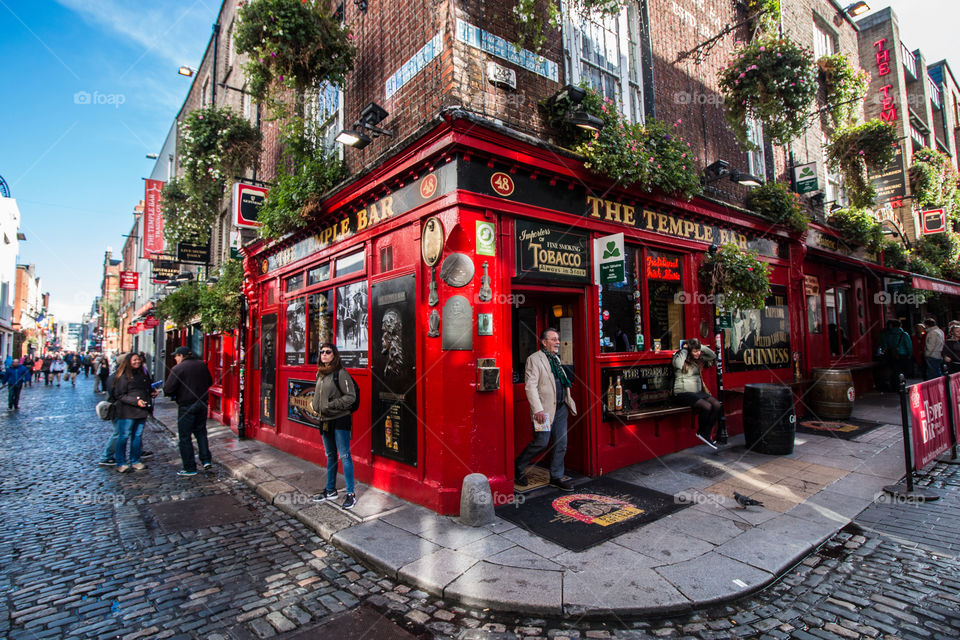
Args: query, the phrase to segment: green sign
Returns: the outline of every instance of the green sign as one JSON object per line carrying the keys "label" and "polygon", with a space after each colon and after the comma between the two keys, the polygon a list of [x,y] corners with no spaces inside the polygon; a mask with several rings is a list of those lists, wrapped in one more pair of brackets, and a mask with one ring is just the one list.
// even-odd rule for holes
{"label": "green sign", "polygon": [[811,163],[794,167],[794,180],[796,187],[796,193],[801,194],[819,190],[816,163]]}
{"label": "green sign", "polygon": [[625,257],[623,237],[622,233],[596,238],[594,249],[597,257],[600,284],[621,283],[625,281]]}
{"label": "green sign", "polygon": [[476,255],[495,256],[495,227],[492,222],[482,221],[476,221]]}
{"label": "green sign", "polygon": [[625,278],[625,274],[624,261],[618,262],[610,262],[599,265],[600,269],[601,284],[616,283],[622,283]]}

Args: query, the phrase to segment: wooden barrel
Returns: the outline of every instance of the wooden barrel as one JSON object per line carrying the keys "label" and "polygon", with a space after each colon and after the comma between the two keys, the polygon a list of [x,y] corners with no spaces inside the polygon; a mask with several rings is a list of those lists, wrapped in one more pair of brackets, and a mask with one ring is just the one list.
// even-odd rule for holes
{"label": "wooden barrel", "polygon": [[810,409],[815,416],[822,420],[840,420],[849,418],[852,412],[855,395],[853,379],[850,369],[813,369],[813,383],[808,395]]}
{"label": "wooden barrel", "polygon": [[747,384],[744,391],[743,412],[743,422],[746,447],[756,452],[774,455],[787,455],[793,453],[796,423],[792,390],[788,386],[773,384]]}

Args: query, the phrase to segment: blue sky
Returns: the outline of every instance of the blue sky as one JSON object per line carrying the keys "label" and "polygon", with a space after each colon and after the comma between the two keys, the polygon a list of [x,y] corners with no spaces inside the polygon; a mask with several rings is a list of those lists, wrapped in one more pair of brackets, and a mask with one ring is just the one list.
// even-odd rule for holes
{"label": "blue sky", "polygon": [[149,175],[155,161],[145,158],[146,153],[158,152],[189,88],[191,79],[176,74],[180,65],[198,66],[209,39],[220,4],[217,0],[190,2],[156,0],[149,2],[110,0],[0,0],[0,59],[5,61],[0,113],[3,131],[0,141],[0,172],[17,200],[27,241],[20,244],[20,263],[35,263],[44,291],[51,292],[51,306],[60,321],[77,321],[99,293],[104,252],[110,246],[117,256],[133,222],[132,212],[145,193],[142,178]]}

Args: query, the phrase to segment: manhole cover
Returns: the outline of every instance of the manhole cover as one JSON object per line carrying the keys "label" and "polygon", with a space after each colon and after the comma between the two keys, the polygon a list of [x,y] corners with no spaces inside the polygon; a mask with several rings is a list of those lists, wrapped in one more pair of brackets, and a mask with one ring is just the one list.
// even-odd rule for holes
{"label": "manhole cover", "polygon": [[191,530],[243,521],[253,518],[256,514],[231,496],[222,494],[146,506],[146,509],[163,531],[169,533]]}
{"label": "manhole cover", "polygon": [[709,464],[701,464],[688,469],[686,472],[690,474],[709,479],[716,478],[725,474],[726,472],[724,468]]}
{"label": "manhole cover", "polygon": [[279,636],[284,640],[313,640],[324,637],[335,638],[339,640],[416,640],[416,637],[369,607],[361,606],[353,610],[336,616],[317,626],[292,632],[292,635]]}

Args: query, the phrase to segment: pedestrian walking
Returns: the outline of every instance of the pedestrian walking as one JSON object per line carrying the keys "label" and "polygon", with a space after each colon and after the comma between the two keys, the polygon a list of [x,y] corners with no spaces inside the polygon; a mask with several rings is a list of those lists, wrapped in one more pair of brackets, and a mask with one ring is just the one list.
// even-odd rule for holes
{"label": "pedestrian walking", "polygon": [[25,386],[31,387],[34,374],[33,373],[33,359],[28,355],[21,358],[21,364],[23,364],[27,370],[27,378],[25,382]]}
{"label": "pedestrian walking", "polygon": [[98,358],[98,362],[96,368],[96,376],[94,382],[94,393],[106,393],[106,385],[110,369],[109,363],[106,356],[102,355]]}
{"label": "pedestrian walking", "polygon": [[51,384],[51,367],[54,359],[51,355],[47,354],[43,358],[41,369],[44,379],[44,385],[47,386]]}
{"label": "pedestrian walking", "polygon": [[936,321],[933,317],[929,317],[923,321],[926,329],[925,347],[924,351],[926,367],[925,370],[925,380],[930,380],[942,376],[943,353],[942,355],[945,340],[943,331],[937,325]]}
{"label": "pedestrian walking", "polygon": [[90,373],[93,365],[93,356],[88,352],[83,353],[83,367],[85,378],[89,378]]}
{"label": "pedestrian walking", "polygon": [[42,374],[43,358],[39,356],[34,359],[32,368],[34,381],[39,382],[41,376]]}
{"label": "pedestrian walking", "polygon": [[1,378],[3,385],[7,387],[8,391],[8,410],[19,410],[19,404],[23,384],[29,380],[31,373],[20,361],[11,359],[11,365],[5,369]]}
{"label": "pedestrian walking", "polygon": [[59,353],[50,366],[50,372],[58,387],[61,386],[61,376],[66,370],[66,364]]}
{"label": "pedestrian walking", "polygon": [[205,362],[197,358],[189,348],[181,345],[173,353],[176,364],[170,371],[163,386],[165,395],[176,399],[178,407],[178,426],[179,448],[183,467],[177,474],[181,476],[192,476],[197,474],[192,437],[197,441],[197,453],[204,470],[211,468],[212,464],[211,455],[208,444],[206,426],[208,392],[213,381]]}
{"label": "pedestrian walking", "polygon": [[[146,467],[141,461],[142,430],[147,418],[151,413],[156,392],[152,387],[152,381],[143,369],[140,354],[130,353],[121,358],[115,374],[109,378],[109,392],[108,401],[115,403],[117,430],[117,438],[114,457],[117,471],[122,473],[132,469],[141,470]],[[127,445],[129,441],[129,461],[127,455]]]}
{"label": "pedestrian walking", "polygon": [[72,386],[76,386],[76,380],[82,366],[82,362],[79,355],[74,354],[67,368],[67,377],[71,382]]}
{"label": "pedestrian walking", "polygon": [[327,460],[327,480],[324,492],[312,496],[315,503],[337,498],[336,481],[338,462],[342,462],[346,494],[342,508],[348,510],[355,506],[356,500],[353,464],[350,449],[352,422],[352,408],[357,397],[357,387],[348,372],[343,367],[336,346],[331,343],[323,343],[319,348],[320,361],[315,389],[311,405],[321,422],[321,436]]}

